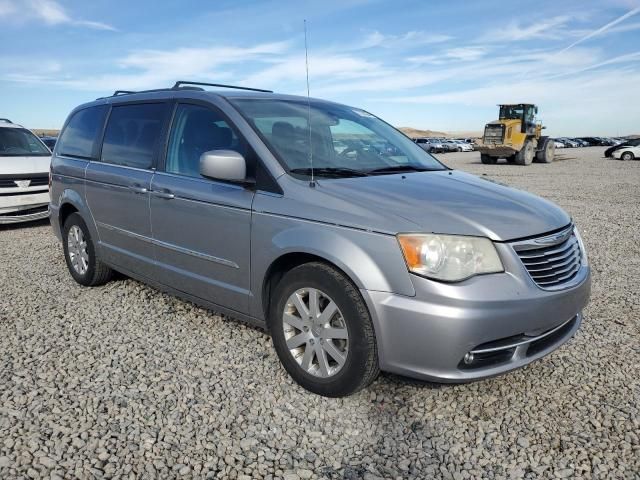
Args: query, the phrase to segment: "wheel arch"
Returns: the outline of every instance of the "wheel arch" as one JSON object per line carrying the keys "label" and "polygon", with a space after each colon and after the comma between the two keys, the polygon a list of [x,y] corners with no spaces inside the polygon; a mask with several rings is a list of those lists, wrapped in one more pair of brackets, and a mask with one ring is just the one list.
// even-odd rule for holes
{"label": "wheel arch", "polygon": [[60,196],[58,200],[58,205],[57,220],[61,231],[64,226],[64,223],[71,213],[78,213],[83,219],[89,230],[92,237],[97,239],[97,230],[93,218],[89,209],[81,194],[72,189],[65,189]]}
{"label": "wheel arch", "polygon": [[[252,309],[253,314],[267,321],[272,290],[286,272],[297,266],[311,262],[321,262],[331,266],[340,272],[359,289],[393,292],[410,296],[416,294],[399,247],[395,238],[387,236],[343,231],[339,233],[318,225],[310,228],[304,227],[289,229],[280,232],[269,242],[253,245],[251,249],[262,253],[252,258],[252,270],[254,299]],[[367,239],[362,239],[358,235],[373,235]]]}

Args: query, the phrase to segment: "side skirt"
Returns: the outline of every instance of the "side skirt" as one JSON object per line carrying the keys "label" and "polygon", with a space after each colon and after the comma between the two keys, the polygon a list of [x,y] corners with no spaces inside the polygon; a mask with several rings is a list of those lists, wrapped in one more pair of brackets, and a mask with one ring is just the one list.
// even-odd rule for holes
{"label": "side skirt", "polygon": [[224,307],[210,301],[187,293],[161,283],[147,277],[143,276],[112,263],[108,263],[109,267],[133,279],[148,285],[155,289],[160,291],[190,302],[198,306],[205,308],[213,313],[221,314],[246,324],[252,327],[256,327],[268,333],[267,326],[265,321],[238,311]]}

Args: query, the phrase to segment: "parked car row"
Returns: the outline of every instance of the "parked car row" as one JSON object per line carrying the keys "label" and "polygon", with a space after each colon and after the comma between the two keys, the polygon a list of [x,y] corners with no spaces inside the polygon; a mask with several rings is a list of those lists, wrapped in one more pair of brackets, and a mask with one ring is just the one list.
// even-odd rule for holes
{"label": "parked car row", "polygon": [[617,146],[627,141],[628,140],[611,137],[577,137],[573,138],[565,137],[558,137],[553,139],[555,142],[557,148],[569,148],[595,146]]}
{"label": "parked car row", "polygon": [[474,151],[474,140],[470,138],[464,139],[454,139],[434,138],[424,137],[414,139],[414,142],[426,151],[430,153],[460,152],[467,151]]}

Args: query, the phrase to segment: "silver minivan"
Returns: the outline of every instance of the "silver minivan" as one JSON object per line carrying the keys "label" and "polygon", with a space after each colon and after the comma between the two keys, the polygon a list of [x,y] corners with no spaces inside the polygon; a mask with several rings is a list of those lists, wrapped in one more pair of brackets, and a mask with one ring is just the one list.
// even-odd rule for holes
{"label": "silver minivan", "polygon": [[325,396],[345,396],[369,385],[382,370],[430,381],[463,382],[497,375],[527,364],[553,351],[575,334],[590,293],[590,271],[584,246],[573,220],[556,205],[533,195],[447,168],[403,134],[365,110],[325,101],[218,84],[214,92],[180,81],[172,88],[143,92],[121,92],[75,108],[66,122],[52,156],[50,220],[63,248],[70,275],[82,285],[93,286],[108,282],[114,270],[206,307],[268,329],[283,367],[304,388]]}

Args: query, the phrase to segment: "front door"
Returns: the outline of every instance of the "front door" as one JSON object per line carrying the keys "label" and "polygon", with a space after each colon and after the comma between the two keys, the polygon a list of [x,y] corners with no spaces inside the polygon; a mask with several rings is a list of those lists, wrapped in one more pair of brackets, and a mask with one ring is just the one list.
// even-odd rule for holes
{"label": "front door", "polygon": [[160,281],[176,289],[241,312],[247,312],[250,292],[250,244],[251,210],[254,192],[240,185],[204,178],[199,173],[200,155],[206,151],[219,149],[236,150],[249,159],[249,147],[218,109],[198,104],[179,103],[176,108],[168,142],[164,171],[157,171],[152,180],[150,197],[151,225]]}
{"label": "front door", "polygon": [[91,161],[86,170],[86,198],[98,230],[101,256],[108,262],[147,277],[153,277],[155,272],[149,206],[149,194],[155,161],[169,108],[167,103],[141,103],[113,106],[109,116],[105,132],[100,161]]}

